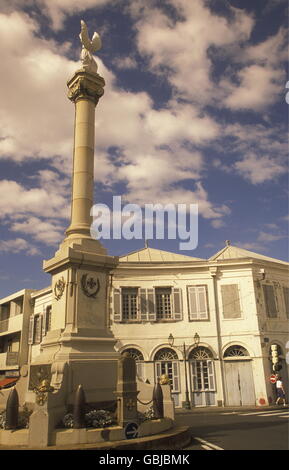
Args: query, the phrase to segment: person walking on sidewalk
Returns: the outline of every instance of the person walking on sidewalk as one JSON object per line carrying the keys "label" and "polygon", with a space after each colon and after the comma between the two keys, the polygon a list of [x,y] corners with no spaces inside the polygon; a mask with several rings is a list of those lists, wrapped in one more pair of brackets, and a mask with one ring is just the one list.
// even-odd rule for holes
{"label": "person walking on sidewalk", "polygon": [[280,398],[281,400],[282,398],[283,404],[284,407],[286,405],[285,400],[285,391],[282,380],[282,377],[278,375],[276,375],[276,386],[277,396],[276,405],[279,405]]}

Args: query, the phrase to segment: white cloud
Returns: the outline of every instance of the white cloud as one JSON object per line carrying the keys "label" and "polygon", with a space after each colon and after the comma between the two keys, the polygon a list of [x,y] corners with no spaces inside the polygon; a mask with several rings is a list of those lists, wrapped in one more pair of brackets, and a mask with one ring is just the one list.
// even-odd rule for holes
{"label": "white cloud", "polygon": [[22,185],[12,180],[2,180],[0,183],[0,217],[2,218],[9,217],[13,215],[30,214],[40,215],[44,217],[58,217],[66,218],[69,213],[69,204],[67,199],[63,195],[58,193],[56,187],[45,187],[26,188]]}
{"label": "white cloud", "polygon": [[268,233],[261,231],[258,236],[258,241],[265,242],[271,242],[280,240],[285,238],[289,236],[288,235],[280,234],[274,234]]}
{"label": "white cloud", "polygon": [[236,110],[246,110],[251,109],[257,111],[263,110],[270,105],[276,102],[281,90],[281,86],[285,80],[285,75],[284,71],[268,67],[257,65],[251,65],[240,70],[237,75],[239,83],[238,85],[234,85],[226,80],[222,81],[221,86],[225,86],[229,92],[228,97],[224,100],[224,104],[231,109]]}
{"label": "white cloud", "polygon": [[29,235],[31,235],[33,239],[39,242],[43,243],[47,245],[57,245],[60,241],[64,239],[64,226],[60,224],[58,220],[48,219],[42,220],[38,217],[26,217],[20,221],[15,221],[11,223],[10,230],[14,232],[20,232]]}
{"label": "white cloud", "polygon": [[218,90],[214,81],[211,76],[213,64],[209,54],[210,47],[225,48],[233,44],[247,40],[250,36],[254,23],[253,18],[243,10],[230,7],[231,18],[229,19],[213,13],[207,6],[206,2],[202,0],[195,0],[191,2],[184,0],[173,0],[168,2],[171,6],[177,10],[177,14],[182,17],[179,21],[174,21],[170,18],[159,8],[154,7],[149,3],[144,7],[143,2],[132,2],[130,10],[131,14],[136,21],[137,43],[139,52],[148,58],[150,67],[157,73],[164,74],[174,89],[176,95],[193,101],[200,104],[205,104],[215,100],[218,94]]}
{"label": "white cloud", "polygon": [[137,68],[137,61],[132,57],[126,56],[124,57],[118,57],[113,60],[113,64],[119,69],[133,69]]}
{"label": "white cloud", "polygon": [[266,155],[259,156],[252,152],[246,155],[243,159],[237,162],[233,165],[234,169],[242,176],[249,181],[254,184],[258,184],[262,183],[266,181],[270,181],[274,180],[282,174],[286,173],[286,167],[280,162],[276,158]]}
{"label": "white cloud", "polygon": [[38,249],[33,246],[32,246],[25,240],[21,238],[15,238],[17,239],[4,240],[0,240],[0,252],[9,253],[14,253],[14,254],[22,252],[27,255],[39,255],[40,253]]}

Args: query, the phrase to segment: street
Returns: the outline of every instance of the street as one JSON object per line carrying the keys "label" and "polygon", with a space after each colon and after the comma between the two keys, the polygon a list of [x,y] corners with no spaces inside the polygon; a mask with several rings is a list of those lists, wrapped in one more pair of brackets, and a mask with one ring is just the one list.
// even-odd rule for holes
{"label": "street", "polygon": [[193,438],[188,450],[289,450],[288,424],[289,412],[288,407],[284,408],[280,406],[274,409],[270,408],[266,409],[238,409],[231,410],[226,408],[215,410],[201,409],[189,411],[178,411],[176,417],[177,424],[190,426]]}

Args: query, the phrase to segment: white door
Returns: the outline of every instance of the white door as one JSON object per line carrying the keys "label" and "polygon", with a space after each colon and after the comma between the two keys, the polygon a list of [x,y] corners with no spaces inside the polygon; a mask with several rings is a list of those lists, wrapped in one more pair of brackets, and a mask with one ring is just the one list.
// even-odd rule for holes
{"label": "white door", "polygon": [[252,366],[251,361],[225,361],[225,368],[226,390],[226,406],[236,406],[255,405],[256,403],[254,382],[252,370]]}

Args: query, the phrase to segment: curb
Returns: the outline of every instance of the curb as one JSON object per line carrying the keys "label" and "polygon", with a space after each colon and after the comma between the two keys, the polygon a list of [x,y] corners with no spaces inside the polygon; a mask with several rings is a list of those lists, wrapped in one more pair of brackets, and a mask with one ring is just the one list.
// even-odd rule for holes
{"label": "curb", "polygon": [[81,444],[70,446],[49,446],[45,448],[28,447],[20,446],[0,446],[0,450],[43,450],[47,451],[52,450],[82,450],[80,451],[89,450],[105,450],[103,451],[110,450],[180,450],[190,444],[192,437],[188,426],[184,426],[180,427],[176,427],[162,434],[133,439],[126,441],[119,441],[89,444]]}

